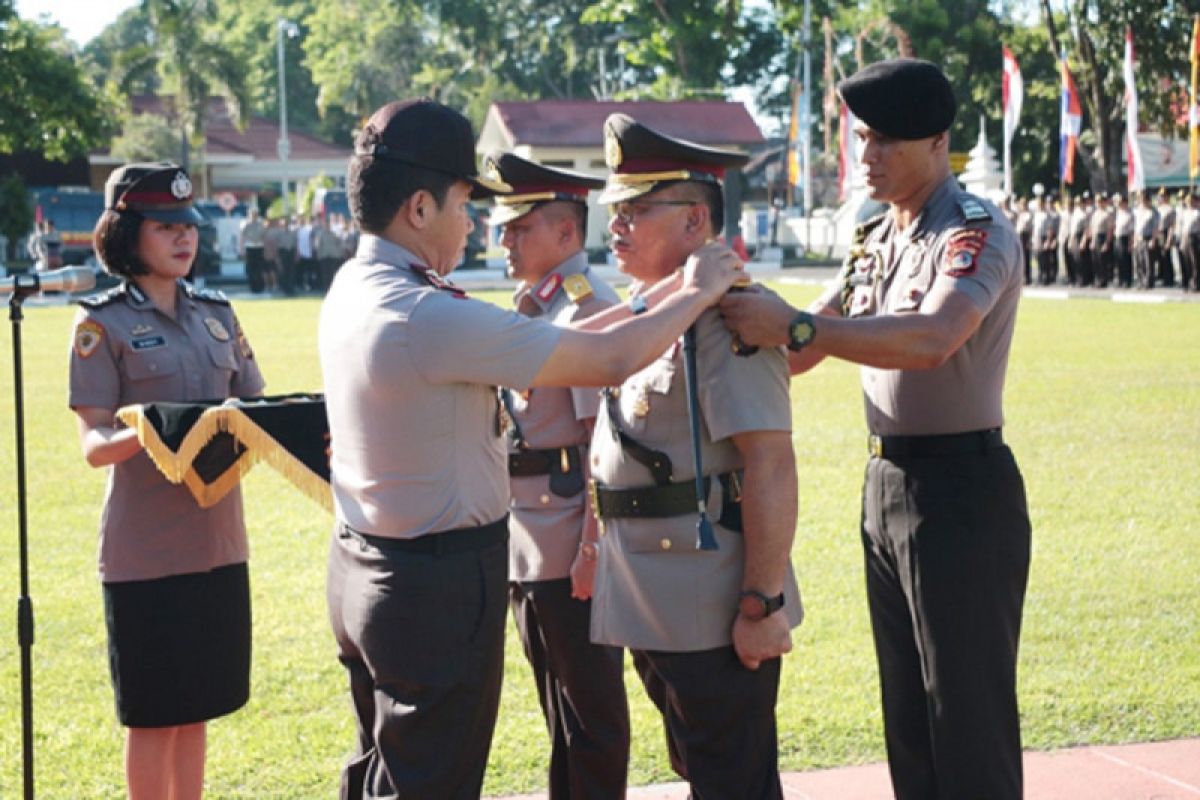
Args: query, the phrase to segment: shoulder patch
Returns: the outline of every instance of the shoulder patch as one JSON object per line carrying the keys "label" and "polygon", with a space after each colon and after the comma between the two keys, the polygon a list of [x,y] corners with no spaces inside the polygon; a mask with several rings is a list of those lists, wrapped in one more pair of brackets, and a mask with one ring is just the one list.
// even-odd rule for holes
{"label": "shoulder patch", "polygon": [[104,335],[104,327],[93,319],[85,319],[76,326],[74,337],[73,348],[76,355],[83,359],[90,357],[102,342]]}
{"label": "shoulder patch", "polygon": [[565,278],[563,285],[564,290],[572,303],[578,304],[589,297],[593,295],[593,290],[589,282],[585,276],[581,274],[574,274]]}
{"label": "shoulder patch", "polygon": [[191,283],[184,282],[185,292],[188,296],[195,299],[227,306],[232,305],[224,293],[219,290],[211,289],[201,289],[194,287]]}
{"label": "shoulder patch", "polygon": [[124,296],[124,285],[113,288],[103,292],[78,298],[76,302],[88,308],[100,308],[112,303]]}
{"label": "shoulder patch", "polygon": [[853,244],[863,244],[871,231],[886,219],[886,212],[881,212],[877,214],[856,226],[854,233]]}
{"label": "shoulder patch", "polygon": [[986,243],[988,235],[987,230],[976,228],[966,228],[954,232],[948,239],[945,252],[945,264],[946,274],[952,277],[964,277],[974,274],[977,268],[977,260]]}
{"label": "shoulder patch", "polygon": [[969,194],[961,194],[958,198],[958,204],[966,222],[976,222],[989,221],[993,218],[991,214],[979,199]]}

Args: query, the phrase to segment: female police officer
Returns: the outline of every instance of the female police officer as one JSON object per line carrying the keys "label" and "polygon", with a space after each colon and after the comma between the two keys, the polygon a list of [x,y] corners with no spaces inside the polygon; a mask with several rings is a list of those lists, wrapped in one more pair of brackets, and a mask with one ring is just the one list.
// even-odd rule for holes
{"label": "female police officer", "polygon": [[173,164],[130,164],[115,171],[106,184],[106,209],[94,232],[95,249],[107,271],[124,279],[118,289],[83,300],[75,324],[70,366],[69,404],[78,416],[81,447],[90,466],[111,466],[100,530],[100,566],[109,642],[109,658],[119,720],[127,727],[125,768],[130,797],[198,797],[202,793],[206,720],[237,710],[249,699],[250,609],[246,540],[240,493],[235,489],[210,509],[200,509],[184,486],[168,483],[143,451],[133,429],[118,428],[113,414],[122,405],[154,401],[187,401],[259,394],[264,383],[229,303],[218,293],[199,291],[182,281],[197,254],[199,214],[192,207],[192,187],[186,172]]}

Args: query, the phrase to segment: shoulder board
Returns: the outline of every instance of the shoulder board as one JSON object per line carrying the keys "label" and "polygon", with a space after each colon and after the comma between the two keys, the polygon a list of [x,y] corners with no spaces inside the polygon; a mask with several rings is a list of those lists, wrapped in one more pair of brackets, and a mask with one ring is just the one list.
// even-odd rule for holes
{"label": "shoulder board", "polygon": [[871,231],[886,219],[886,212],[881,212],[861,223],[855,227],[853,240],[854,244],[863,244]]}
{"label": "shoulder board", "polygon": [[587,278],[582,274],[574,274],[566,277],[563,283],[563,288],[572,303],[578,304],[589,297],[593,295],[593,290]]}
{"label": "shoulder board", "polygon": [[222,291],[212,289],[200,289],[195,287],[191,284],[184,282],[184,290],[186,295],[194,299],[228,306],[232,304]]}
{"label": "shoulder board", "polygon": [[991,214],[980,200],[972,195],[963,193],[959,195],[957,202],[966,222],[982,222],[989,221],[993,218]]}
{"label": "shoulder board", "polygon": [[89,308],[100,308],[121,299],[125,294],[125,288],[123,284],[106,291],[78,298],[76,302],[82,306]]}

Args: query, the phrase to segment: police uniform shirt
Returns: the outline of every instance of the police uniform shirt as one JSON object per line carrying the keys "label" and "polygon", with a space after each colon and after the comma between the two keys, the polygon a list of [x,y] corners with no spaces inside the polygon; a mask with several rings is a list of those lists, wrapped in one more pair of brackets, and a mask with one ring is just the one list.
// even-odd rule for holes
{"label": "police uniform shirt", "polygon": [[[549,475],[511,477],[510,538],[509,547],[510,581],[536,581],[566,578],[577,551],[587,506],[584,491],[572,497],[562,497],[549,490]],[[588,454],[589,431],[583,421],[597,417],[600,396],[596,387],[578,389],[541,387],[524,392],[511,392],[514,415],[527,447],[534,450],[578,446],[584,460]],[[541,318],[563,327],[621,301],[614,289],[590,274],[585,253],[581,251],[554,269],[534,286],[522,285],[514,296],[514,305],[523,315]],[[510,442],[510,451],[517,447]]]}
{"label": "police uniform shirt", "polygon": [[545,321],[533,320],[449,290],[406,249],[372,235],[363,233],[356,254],[338,272],[320,313],[319,343],[332,445],[332,488],[338,518],[359,532],[388,537],[411,538],[434,532],[489,524],[505,516],[509,502],[509,484],[496,385],[526,389],[557,344],[561,331]]}
{"label": "police uniform shirt", "polygon": [[[69,403],[71,408],[92,407],[115,411],[124,405],[153,402],[181,402],[260,395],[265,383],[230,305],[219,293],[196,290],[182,281],[177,292],[175,319],[160,311],[137,285],[129,282],[103,295],[83,301],[75,321],[74,340],[70,356]],[[100,576],[106,582],[142,580],[203,571],[248,560],[240,489],[234,489],[212,508],[200,508],[185,485],[168,483],[143,450],[110,469],[100,529]]]}
{"label": "police uniform shirt", "polygon": [[1035,248],[1044,248],[1049,240],[1057,236],[1059,225],[1059,216],[1050,206],[1037,209],[1033,216],[1033,229],[1032,240]]}
{"label": "police uniform shirt", "polygon": [[1088,229],[1093,243],[1098,245],[1105,241],[1113,234],[1115,215],[1112,209],[1097,207],[1090,217]]}
{"label": "police uniform shirt", "polygon": [[1088,232],[1092,212],[1088,210],[1081,204],[1076,206],[1075,210],[1071,213],[1070,230],[1070,234],[1073,241],[1077,242]]}
{"label": "police uniform shirt", "polygon": [[1131,210],[1124,208],[1118,208],[1115,213],[1115,221],[1114,226],[1115,236],[1120,237],[1128,237],[1132,235],[1134,228],[1134,216]]}
{"label": "police uniform shirt", "polygon": [[1149,240],[1156,234],[1159,224],[1159,215],[1157,210],[1151,207],[1139,205],[1134,212],[1133,232],[1137,239],[1144,240]]}
{"label": "police uniform shirt", "polygon": [[1163,202],[1158,206],[1159,234],[1162,242],[1165,244],[1171,236],[1176,222],[1176,213],[1175,206],[1168,202]]}
{"label": "police uniform shirt", "polygon": [[[870,231],[865,244],[867,253],[860,261],[865,278],[856,285],[850,301],[849,317],[918,312],[932,298],[952,292],[963,292],[985,315],[979,328],[943,365],[930,369],[878,369],[864,366],[861,371],[867,422],[871,433],[882,435],[947,434],[999,427],[1003,423],[1002,394],[1008,356],[1023,279],[1023,254],[1012,225],[995,206],[961,190],[952,176],[936,189],[907,231],[897,231],[890,213]],[[833,287],[824,299],[826,305],[834,304],[841,287]]]}
{"label": "police uniform shirt", "polygon": [[[696,550],[697,514],[658,519],[604,518],[592,609],[591,634],[594,642],[645,650],[684,652],[705,650],[729,645],[744,568],[744,537],[715,523],[721,514],[721,489],[715,475],[743,467],[741,455],[729,437],[750,431],[791,431],[787,362],[781,349],[764,349],[747,358],[733,355],[730,335],[716,310],[708,309],[697,320],[697,356],[703,469],[713,476],[708,508],[719,546],[717,551]],[[619,427],[644,446],[666,453],[672,461],[674,482],[695,480],[682,348],[680,342],[618,388]],[[623,451],[604,410],[598,416],[592,443],[592,477],[608,488],[650,487],[655,483],[647,469]],[[785,612],[792,627],[800,623],[802,607],[790,561],[785,582]]]}

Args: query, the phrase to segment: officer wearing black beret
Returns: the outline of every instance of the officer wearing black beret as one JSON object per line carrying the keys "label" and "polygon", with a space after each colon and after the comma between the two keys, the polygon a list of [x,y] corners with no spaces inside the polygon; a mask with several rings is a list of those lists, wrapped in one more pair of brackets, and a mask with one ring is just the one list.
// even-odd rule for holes
{"label": "officer wearing black beret", "polygon": [[[598,526],[587,501],[588,446],[599,404],[596,388],[546,387],[527,392],[499,390],[509,416],[508,459],[511,493],[509,528],[509,602],[534,679],[552,743],[548,781],[549,800],[619,800],[625,796],[630,736],[622,649],[592,643],[589,638],[591,600],[597,555]],[[588,192],[604,187],[603,179],[530,161],[510,152],[493,152],[484,158],[485,173],[512,186],[513,193],[496,197],[490,223],[500,226],[510,276],[520,282],[512,300],[519,313],[566,327],[621,302],[616,292],[590,269],[585,249]]]}
{"label": "officer wearing black beret", "polygon": [[1023,280],[1021,247],[1011,225],[994,205],[959,188],[949,166],[949,130],[955,111],[950,83],[935,65],[907,58],[869,66],[838,88],[858,120],[853,134],[863,143],[862,166],[871,198],[888,204],[888,211],[859,228],[838,284],[803,312],[764,290],[727,296],[721,307],[730,326],[749,345],[788,344],[792,373],[804,372],[828,355],[860,364],[869,436],[862,515],[867,591],[881,680],[884,724],[893,786],[899,800],[1022,797],[1021,741],[1016,690],[1017,651],[1029,564],[1031,532],[1022,477],[1001,432],[1003,384]]}

